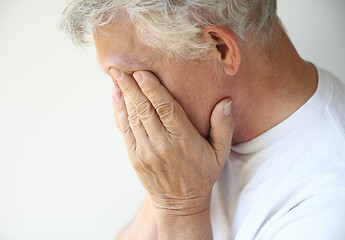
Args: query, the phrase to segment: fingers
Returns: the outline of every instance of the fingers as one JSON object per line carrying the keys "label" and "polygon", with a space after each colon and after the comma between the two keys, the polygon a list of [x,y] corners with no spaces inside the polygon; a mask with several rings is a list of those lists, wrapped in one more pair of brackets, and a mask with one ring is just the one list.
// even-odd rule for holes
{"label": "fingers", "polygon": [[122,97],[122,93],[119,87],[117,85],[113,88],[112,93],[112,102],[114,115],[114,119],[117,126],[120,131],[120,126],[117,112],[116,103],[117,101],[118,103],[118,98],[121,98]]}
{"label": "fingers", "polygon": [[[141,121],[136,112],[136,110],[131,101],[126,98],[125,96],[126,109],[127,107],[128,120],[127,120],[130,126],[130,128],[135,138],[135,139],[139,140],[140,138],[140,142],[147,140],[147,133]],[[138,145],[138,140],[137,143]]]}
{"label": "fingers", "polygon": [[224,99],[218,103],[215,107],[211,115],[211,124],[209,141],[215,152],[217,157],[218,165],[222,168],[224,165],[228,155],[229,155],[231,148],[231,144],[234,128],[234,123],[231,112],[231,103],[232,103],[230,99]]}
{"label": "fingers", "polygon": [[182,108],[176,101],[168,91],[160,82],[155,75],[150,72],[146,71],[136,71],[133,75],[143,93],[150,102],[156,111],[162,123],[166,129],[170,132],[175,131],[179,129],[185,128],[186,126],[191,127],[191,123],[185,114]]}
{"label": "fingers", "polygon": [[[154,107],[150,101],[144,94],[138,85],[136,81],[132,76],[118,71],[119,70],[112,69],[110,72],[116,79],[122,91],[128,100],[126,102],[128,113],[132,115],[128,117],[130,121],[133,126],[132,130],[134,135],[143,137],[144,135],[142,131],[144,128],[149,137],[154,140],[159,140],[165,131],[161,121]],[[138,122],[134,122],[136,115],[140,121],[140,126]],[[130,103],[132,111],[129,111],[129,105]]]}
{"label": "fingers", "polygon": [[122,92],[118,86],[115,86],[113,90],[113,99],[112,101],[114,113],[114,118],[118,128],[119,128],[123,135],[125,140],[128,144],[127,143],[127,147],[131,149],[135,149],[136,147],[136,141],[133,133],[132,132],[128,119],[128,115],[124,98]]}

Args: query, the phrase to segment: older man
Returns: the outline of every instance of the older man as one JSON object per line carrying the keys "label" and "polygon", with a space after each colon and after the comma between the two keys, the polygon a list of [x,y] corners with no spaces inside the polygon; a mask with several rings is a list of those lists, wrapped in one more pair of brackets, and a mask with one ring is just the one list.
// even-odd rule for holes
{"label": "older man", "polygon": [[92,30],[100,66],[114,81],[113,102],[116,122],[124,137],[130,160],[148,194],[144,203],[131,223],[122,229],[116,239],[345,239],[345,86],[331,74],[300,58],[276,16],[276,0],[257,0],[253,1],[223,0],[216,1],[202,0],[181,1],[155,0],[75,0],[68,3],[62,25],[77,43],[85,43],[85,34]]}

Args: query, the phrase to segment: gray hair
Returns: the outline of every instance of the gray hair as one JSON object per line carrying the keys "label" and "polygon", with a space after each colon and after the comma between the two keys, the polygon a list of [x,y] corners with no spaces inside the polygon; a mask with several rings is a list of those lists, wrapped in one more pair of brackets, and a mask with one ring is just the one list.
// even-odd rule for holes
{"label": "gray hair", "polygon": [[247,41],[247,34],[250,33],[253,41],[263,45],[268,46],[273,43],[273,25],[277,18],[277,0],[161,0],[69,0],[63,14],[64,16],[60,26],[64,30],[69,34],[71,38],[76,44],[81,45],[88,41],[86,36],[93,30],[97,30],[100,26],[105,25],[110,22],[116,22],[124,13],[129,16],[134,25],[141,41],[145,44],[164,53],[168,56],[172,56],[187,60],[191,60],[199,58],[206,55],[211,46],[200,36],[206,26],[223,26],[231,29],[238,38]]}

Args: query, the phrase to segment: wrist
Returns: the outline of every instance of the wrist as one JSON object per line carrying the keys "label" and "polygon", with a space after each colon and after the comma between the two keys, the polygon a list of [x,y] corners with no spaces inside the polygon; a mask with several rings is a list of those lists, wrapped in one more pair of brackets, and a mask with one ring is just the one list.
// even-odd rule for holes
{"label": "wrist", "polygon": [[160,200],[152,198],[154,203],[155,215],[156,218],[158,235],[159,239],[212,239],[212,230],[210,216],[210,197],[204,198],[165,199],[159,198]]}
{"label": "wrist", "polygon": [[201,212],[206,211],[210,206],[210,195],[203,197],[163,197],[161,196],[157,197],[151,195],[152,203],[157,213],[161,215],[168,216],[187,216],[197,214]]}
{"label": "wrist", "polygon": [[156,210],[155,212],[157,224],[158,239],[186,239],[190,240],[209,239],[213,239],[210,215],[210,209],[208,208],[202,211],[193,213],[194,214],[182,215],[181,213],[177,214],[171,214],[171,212]]}

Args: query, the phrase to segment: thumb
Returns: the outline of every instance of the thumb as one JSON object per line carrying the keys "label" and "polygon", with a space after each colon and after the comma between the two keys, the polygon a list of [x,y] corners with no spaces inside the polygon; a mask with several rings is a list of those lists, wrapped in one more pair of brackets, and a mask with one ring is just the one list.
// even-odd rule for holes
{"label": "thumb", "polygon": [[223,167],[228,156],[230,154],[232,138],[234,129],[234,123],[233,118],[231,112],[231,107],[232,101],[228,98],[220,101],[215,107],[211,115],[211,119],[210,124],[211,124],[209,138],[209,142],[213,148],[216,154],[217,160],[220,166]]}

